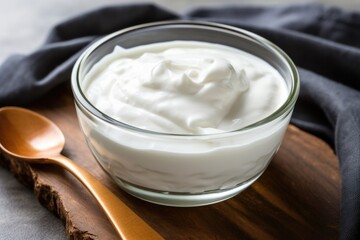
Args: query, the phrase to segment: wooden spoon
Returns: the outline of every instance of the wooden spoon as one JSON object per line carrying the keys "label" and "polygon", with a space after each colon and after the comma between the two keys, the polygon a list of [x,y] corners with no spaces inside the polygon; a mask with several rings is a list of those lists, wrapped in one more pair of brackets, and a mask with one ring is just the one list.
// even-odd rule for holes
{"label": "wooden spoon", "polygon": [[147,224],[108,189],[85,170],[73,161],[60,154],[65,144],[65,139],[60,129],[52,122],[48,119],[32,111],[26,109],[15,107],[5,107],[0,109],[0,148],[6,153],[14,157],[21,159],[30,163],[48,163],[58,165],[64,168],[74,175],[89,191],[95,198],[103,209],[109,219],[122,239],[163,239],[158,233]]}

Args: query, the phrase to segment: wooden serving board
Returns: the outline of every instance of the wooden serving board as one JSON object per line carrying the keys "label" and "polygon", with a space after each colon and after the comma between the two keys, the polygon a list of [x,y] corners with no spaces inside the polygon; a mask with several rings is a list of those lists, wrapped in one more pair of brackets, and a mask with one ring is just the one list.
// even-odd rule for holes
{"label": "wooden serving board", "polygon": [[[166,239],[326,239],[338,239],[339,233],[340,184],[338,161],[330,147],[317,138],[304,132],[293,126],[289,127],[282,146],[276,156],[260,179],[245,191],[233,198],[223,202],[204,207],[184,208],[166,207],[153,204],[134,198],[118,188],[115,184],[99,166],[88,149],[79,127],[75,112],[72,94],[68,85],[64,84],[37,102],[28,107],[46,116],[55,122],[63,131],[66,139],[64,154],[81,165],[112,190],[122,200]],[[33,189],[38,200],[48,209],[61,218],[66,226],[66,233],[69,239],[119,239],[106,217],[93,198],[73,176],[58,167],[46,165],[29,165],[20,161],[2,156],[0,162],[8,167],[21,182]]]}

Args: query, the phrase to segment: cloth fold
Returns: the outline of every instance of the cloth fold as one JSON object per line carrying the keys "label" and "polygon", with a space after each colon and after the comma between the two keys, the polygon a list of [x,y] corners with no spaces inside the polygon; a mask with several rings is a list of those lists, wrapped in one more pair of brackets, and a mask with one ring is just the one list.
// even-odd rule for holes
{"label": "cloth fold", "polygon": [[360,67],[360,13],[316,4],[308,4],[266,7],[254,6],[235,6],[219,8],[200,8],[192,10],[182,15],[178,15],[150,4],[111,6],[89,12],[63,22],[53,28],[43,45],[32,53],[24,56],[17,55],[11,57],[0,66],[0,106],[11,105],[24,105],[41,96],[61,83],[69,81],[72,67],[76,59],[86,46],[99,37],[118,30],[141,23],[177,19],[191,19],[218,22],[250,30],[274,42],[292,58],[299,69],[302,87],[292,120],[292,123],[305,130],[322,138],[334,148],[340,161],[342,182],[341,223],[341,239],[360,239]]}
{"label": "cloth fold", "polygon": [[12,56],[3,63],[0,67],[0,106],[11,105],[25,105],[32,101],[42,96],[51,89],[64,82],[70,80],[71,69],[76,60],[84,49],[88,45],[99,37],[124,28],[144,23],[155,21],[161,21],[181,18],[173,13],[172,13],[150,4],[144,4],[140,5],[126,5],[106,7],[77,16],[61,23],[55,26],[50,32],[45,42],[41,47],[30,54],[25,56],[17,55]]}

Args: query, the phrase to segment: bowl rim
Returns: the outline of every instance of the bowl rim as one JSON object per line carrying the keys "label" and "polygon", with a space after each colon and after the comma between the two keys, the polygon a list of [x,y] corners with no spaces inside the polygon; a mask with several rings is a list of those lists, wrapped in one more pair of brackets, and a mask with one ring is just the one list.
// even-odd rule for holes
{"label": "bowl rim", "polygon": [[[278,119],[282,116],[287,115],[292,112],[292,109],[295,104],[299,94],[300,88],[300,83],[299,74],[295,65],[288,55],[279,47],[270,41],[264,38],[259,35],[244,29],[224,24],[194,20],[171,20],[167,21],[161,21],[142,24],[122,29],[109,34],[90,44],[83,52],[74,64],[71,75],[71,86],[74,97],[75,103],[78,107],[85,109],[94,116],[113,125],[140,133],[163,136],[176,136],[193,137],[216,136],[222,136],[226,134],[243,132],[255,129]],[[95,107],[87,98],[83,92],[80,85],[79,78],[80,71],[86,59],[97,49],[110,40],[120,35],[128,33],[132,31],[137,30],[160,26],[170,26],[168,25],[178,26],[185,25],[190,25],[209,28],[213,30],[225,31],[234,35],[242,36],[246,36],[267,47],[276,53],[276,55],[283,59],[288,66],[290,70],[292,78],[292,85],[290,89],[289,94],[286,100],[278,109],[268,116],[260,120],[241,128],[217,133],[201,134],[182,134],[154,131],[141,128],[121,122],[102,112]]]}

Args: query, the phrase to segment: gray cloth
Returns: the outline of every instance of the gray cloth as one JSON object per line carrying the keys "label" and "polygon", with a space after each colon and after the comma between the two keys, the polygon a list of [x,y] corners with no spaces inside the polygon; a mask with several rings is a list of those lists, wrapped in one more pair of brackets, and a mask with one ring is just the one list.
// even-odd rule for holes
{"label": "gray cloth", "polygon": [[342,182],[341,239],[360,239],[360,79],[360,13],[334,8],[311,4],[271,7],[230,7],[218,9],[196,9],[182,16],[171,13],[152,5],[139,5],[117,6],[104,8],[84,14],[55,26],[43,46],[27,56],[12,56],[0,68],[0,106],[9,105],[25,105],[62,83],[69,80],[72,65],[83,49],[99,36],[140,23],[173,19],[195,19],[219,22],[244,28],[264,36],[278,45],[290,55],[300,69],[302,87],[292,122],[303,129],[324,139],[334,148],[340,160]]}
{"label": "gray cloth", "polygon": [[[65,240],[65,228],[59,219],[55,216],[51,214],[38,202],[30,189],[27,189],[12,176],[10,172],[0,166],[0,195],[5,197],[0,198],[0,209],[2,210],[0,214],[0,240],[18,240],[31,239],[46,240],[50,239],[55,240]],[[13,231],[9,231],[9,229],[13,229]]]}

